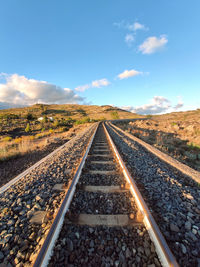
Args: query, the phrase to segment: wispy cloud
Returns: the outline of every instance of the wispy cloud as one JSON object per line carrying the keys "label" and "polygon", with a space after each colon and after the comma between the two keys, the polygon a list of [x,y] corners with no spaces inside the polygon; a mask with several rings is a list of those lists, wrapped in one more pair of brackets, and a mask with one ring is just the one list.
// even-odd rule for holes
{"label": "wispy cloud", "polygon": [[137,76],[143,74],[142,72],[132,69],[133,70],[126,70],[119,74],[118,73],[118,78],[121,79],[126,79],[130,77]]}
{"label": "wispy cloud", "polygon": [[154,36],[150,37],[148,37],[139,47],[139,51],[143,53],[141,54],[151,54],[156,52],[160,50],[167,44],[168,40],[166,36],[164,35],[162,35],[158,38]]}
{"label": "wispy cloud", "polygon": [[123,19],[122,21],[113,23],[114,26],[119,28],[124,29],[131,31],[144,30],[148,30],[148,28],[144,25],[138,22],[131,23],[127,22],[126,23]]}
{"label": "wispy cloud", "polygon": [[99,88],[104,86],[108,86],[110,83],[107,79],[103,78],[105,79],[96,80],[92,82],[91,87],[95,87]]}
{"label": "wispy cloud", "polygon": [[2,106],[4,105],[22,106],[34,104],[39,102],[49,104],[53,103],[57,104],[72,103],[76,103],[83,102],[84,98],[79,96],[72,90],[68,88],[63,88],[59,86],[49,83],[45,81],[40,81],[33,79],[29,79],[24,76],[21,76],[17,74],[10,75],[4,75],[5,83],[0,83],[0,101]]}
{"label": "wispy cloud", "polygon": [[91,85],[89,84],[84,84],[86,85],[82,85],[75,88],[76,91],[83,92],[91,87]]}
{"label": "wispy cloud", "polygon": [[148,30],[147,26],[146,28],[145,25],[142,24],[138,22],[136,22],[132,24],[127,24],[127,29],[131,31],[144,30]]}
{"label": "wispy cloud", "polygon": [[125,35],[125,39],[124,39],[127,45],[129,46],[133,45],[132,44],[135,40],[136,36],[136,32],[139,30],[143,30],[147,31],[149,29],[146,26],[138,22],[135,22],[131,24],[132,23],[128,23],[123,20],[124,21],[118,22],[112,24],[120,29],[123,29],[127,31],[127,34]]}
{"label": "wispy cloud", "polygon": [[178,102],[174,107],[174,109],[175,111],[183,107],[184,104],[181,96],[178,96]]}
{"label": "wispy cloud", "polygon": [[93,81],[89,84],[82,85],[75,88],[76,91],[78,91],[82,92],[90,88],[100,88],[102,87],[107,86],[111,83],[105,78],[103,79]]}
{"label": "wispy cloud", "polygon": [[125,42],[129,45],[131,45],[134,41],[135,39],[134,34],[127,34],[125,37]]}

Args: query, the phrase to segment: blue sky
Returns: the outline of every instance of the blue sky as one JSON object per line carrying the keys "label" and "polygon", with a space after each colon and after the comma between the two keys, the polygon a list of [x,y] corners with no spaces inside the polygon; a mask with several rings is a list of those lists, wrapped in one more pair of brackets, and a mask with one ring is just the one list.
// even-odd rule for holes
{"label": "blue sky", "polygon": [[0,14],[0,106],[25,105],[41,102],[48,103],[85,103],[101,105],[110,104],[130,110],[145,114],[194,109],[200,107],[200,18],[199,14],[200,4],[198,0],[189,1],[183,0],[166,1],[162,0],[103,0],[99,1],[89,0],[84,1],[48,0],[1,0]]}

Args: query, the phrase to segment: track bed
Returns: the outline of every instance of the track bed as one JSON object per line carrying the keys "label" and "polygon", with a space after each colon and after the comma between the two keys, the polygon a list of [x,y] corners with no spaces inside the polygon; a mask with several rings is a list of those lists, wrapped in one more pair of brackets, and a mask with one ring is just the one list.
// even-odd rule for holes
{"label": "track bed", "polygon": [[91,148],[84,168],[82,173],[69,209],[65,217],[64,223],[57,241],[50,261],[49,266],[136,266],[161,266],[153,244],[146,229],[143,224],[137,217],[138,210],[135,201],[126,185],[125,179],[120,171],[120,168],[111,149],[102,126],[100,126],[97,132]]}

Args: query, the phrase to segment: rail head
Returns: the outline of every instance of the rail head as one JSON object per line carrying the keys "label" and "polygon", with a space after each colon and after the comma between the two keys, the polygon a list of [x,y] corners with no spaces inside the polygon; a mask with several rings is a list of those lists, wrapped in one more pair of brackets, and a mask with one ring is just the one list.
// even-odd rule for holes
{"label": "rail head", "polygon": [[67,191],[58,211],[54,220],[49,230],[45,240],[40,250],[34,263],[33,262],[33,267],[43,267],[47,266],[50,259],[53,248],[54,245],[58,237],[64,221],[64,217],[69,207],[75,191],[76,187],[76,185],[80,177],[85,161],[87,157],[99,124],[100,123],[98,123],[91,137],[81,161],[76,171],[72,181]]}
{"label": "rail head", "polygon": [[[155,246],[162,265],[167,267],[170,266],[177,267],[179,266],[175,258],[167,244],[167,243],[159,228],[154,219],[149,209],[135,183],[134,180],[130,174],[123,161],[111,137],[108,132],[106,127],[105,124],[103,124],[106,134],[115,154],[118,161],[122,169],[124,175],[128,183],[130,184],[131,192],[134,196],[139,209],[143,215],[143,221]],[[108,123],[107,126],[108,128]]]}

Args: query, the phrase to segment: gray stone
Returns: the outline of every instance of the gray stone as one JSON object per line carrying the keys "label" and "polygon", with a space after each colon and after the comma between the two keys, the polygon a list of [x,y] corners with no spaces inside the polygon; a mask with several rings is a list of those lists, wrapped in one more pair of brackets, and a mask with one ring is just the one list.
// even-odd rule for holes
{"label": "gray stone", "polygon": [[126,262],[125,258],[122,251],[121,251],[119,255],[119,259],[120,263],[122,263]]}
{"label": "gray stone", "polygon": [[191,230],[191,222],[190,221],[186,221],[185,225],[185,229],[189,231]]}
{"label": "gray stone", "polygon": [[185,246],[182,244],[181,245],[181,249],[183,254],[186,254],[187,250]]}
{"label": "gray stone", "polygon": [[94,241],[92,239],[90,242],[90,247],[93,248],[94,246]]}
{"label": "gray stone", "polygon": [[177,225],[176,225],[172,223],[170,225],[170,230],[174,232],[179,232],[180,231]]}
{"label": "gray stone", "polygon": [[192,232],[195,236],[197,234],[197,230],[193,228],[192,231]]}
{"label": "gray stone", "polygon": [[151,253],[150,249],[149,248],[145,248],[145,253],[147,257],[149,257]]}
{"label": "gray stone", "polygon": [[4,258],[4,254],[0,251],[0,260],[2,260]]}
{"label": "gray stone", "polygon": [[125,257],[128,258],[132,257],[131,256],[131,253],[129,249],[130,248],[127,248],[125,253]]}
{"label": "gray stone", "polygon": [[16,222],[14,220],[9,220],[7,223],[8,228],[9,227],[11,226]]}
{"label": "gray stone", "polygon": [[116,260],[114,264],[115,264],[116,267],[118,267],[120,263],[119,260]]}
{"label": "gray stone", "polygon": [[73,250],[73,243],[71,239],[67,238],[66,242],[67,240],[67,247],[70,252],[74,251]]}
{"label": "gray stone", "polygon": [[133,255],[137,254],[136,253],[136,249],[134,248],[132,248]]}

